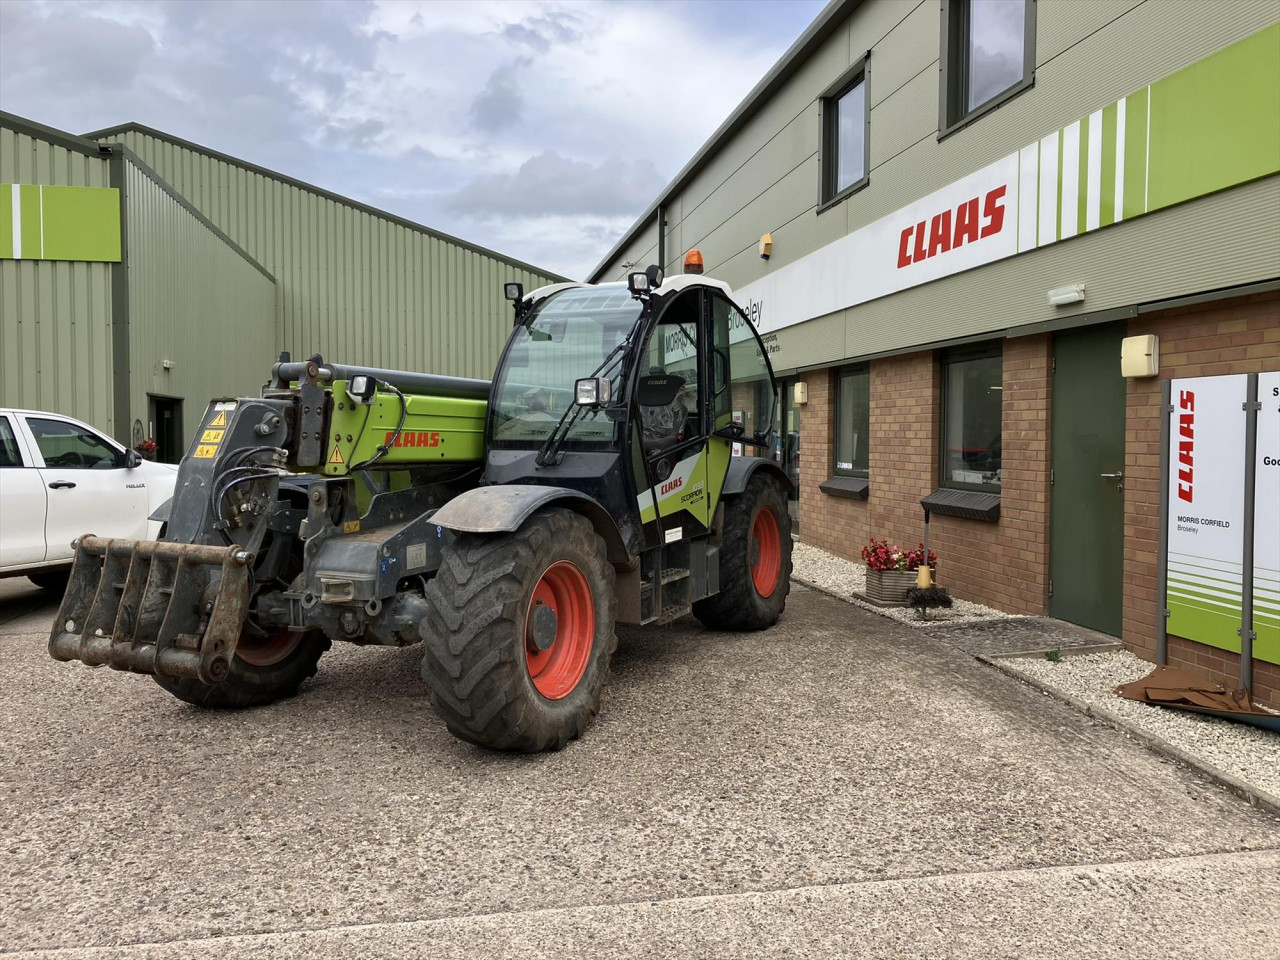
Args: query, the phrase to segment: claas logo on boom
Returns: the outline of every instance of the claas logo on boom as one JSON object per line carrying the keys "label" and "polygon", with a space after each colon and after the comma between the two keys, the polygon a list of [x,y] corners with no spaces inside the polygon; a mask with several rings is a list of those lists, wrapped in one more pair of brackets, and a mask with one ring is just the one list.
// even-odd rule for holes
{"label": "claas logo on boom", "polygon": [[428,431],[403,431],[398,435],[392,430],[386,434],[384,446],[399,448],[405,447],[422,448],[433,448],[440,445],[440,432]]}

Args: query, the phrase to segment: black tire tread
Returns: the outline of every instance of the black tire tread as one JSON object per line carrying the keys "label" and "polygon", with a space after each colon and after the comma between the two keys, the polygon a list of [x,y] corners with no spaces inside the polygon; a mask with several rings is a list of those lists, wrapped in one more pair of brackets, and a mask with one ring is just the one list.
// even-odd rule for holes
{"label": "black tire tread", "polygon": [[42,571],[27,574],[28,580],[41,589],[60,596],[65,593],[69,580],[71,569],[67,568]]}
{"label": "black tire tread", "polygon": [[[786,504],[785,495],[777,480],[762,471],[754,474],[741,494],[726,498],[720,565],[720,592],[693,603],[693,615],[707,627],[721,630],[748,631],[765,629],[775,625],[783,612],[790,587],[793,544],[791,533],[791,520]],[[782,559],[778,585],[770,598],[761,597],[755,589],[751,575],[749,553],[751,531],[758,509],[764,505],[772,509],[779,525]]]}
{"label": "black tire tread", "polygon": [[[432,704],[452,734],[466,741],[494,749],[530,752],[559,749],[581,734],[597,711],[609,663],[617,644],[615,625],[615,571],[607,559],[606,545],[587,519],[566,508],[551,508],[535,514],[512,534],[462,534],[443,549],[441,567],[425,588],[430,607],[424,622],[424,653],[421,672],[432,693]],[[548,701],[535,691],[523,660],[522,648],[528,599],[536,580],[551,561],[566,554],[586,573],[596,599],[596,635],[587,671],[577,689],[560,701]]]}
{"label": "black tire tread", "polygon": [[226,680],[216,684],[207,684],[197,679],[153,676],[157,684],[180,700],[196,706],[215,709],[243,709],[263,706],[295,696],[302,683],[316,674],[320,657],[330,648],[331,642],[321,631],[310,631],[301,638],[298,645],[287,658],[276,664],[264,667],[254,666],[234,657]]}

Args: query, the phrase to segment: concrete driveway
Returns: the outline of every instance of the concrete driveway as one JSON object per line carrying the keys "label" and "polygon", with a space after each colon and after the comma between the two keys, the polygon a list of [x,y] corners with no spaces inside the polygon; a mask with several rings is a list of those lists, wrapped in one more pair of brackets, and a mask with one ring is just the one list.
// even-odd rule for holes
{"label": "concrete driveway", "polygon": [[749,636],[709,633],[690,621],[665,630],[624,632],[602,714],[585,738],[558,754],[519,758],[485,753],[452,739],[434,717],[417,674],[417,651],[337,647],[299,698],[260,711],[204,713],[171,698],[146,678],[50,661],[44,648],[53,611],[25,581],[0,582],[0,951],[69,957],[627,957],[1162,956],[1174,951],[1235,958],[1280,939],[1280,823],[1209,783],[945,644],[800,587],[779,629]]}

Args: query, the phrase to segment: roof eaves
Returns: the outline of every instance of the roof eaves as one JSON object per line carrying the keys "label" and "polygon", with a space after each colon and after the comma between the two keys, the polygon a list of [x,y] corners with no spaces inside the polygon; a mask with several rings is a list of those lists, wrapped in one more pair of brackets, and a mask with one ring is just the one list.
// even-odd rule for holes
{"label": "roof eaves", "polygon": [[688,183],[692,178],[712,157],[723,143],[740,130],[772,94],[803,65],[804,60],[840,26],[848,16],[864,0],[831,0],[826,7],[722,124],[588,275],[587,282],[594,283],[605,268],[635,237],[659,208]]}
{"label": "roof eaves", "polygon": [[45,125],[5,111],[0,111],[0,124],[25,135],[35,137],[90,156],[99,157],[105,161],[109,157],[102,151],[102,145],[88,138],[80,137],[65,131]]}
{"label": "roof eaves", "polygon": [[560,281],[569,279],[542,268],[523,262],[489,249],[314,185],[253,163],[136,122],[130,122],[101,129],[83,135],[85,140],[100,141],[129,132],[136,132],[148,135],[287,184],[457,246],[547,278]]}

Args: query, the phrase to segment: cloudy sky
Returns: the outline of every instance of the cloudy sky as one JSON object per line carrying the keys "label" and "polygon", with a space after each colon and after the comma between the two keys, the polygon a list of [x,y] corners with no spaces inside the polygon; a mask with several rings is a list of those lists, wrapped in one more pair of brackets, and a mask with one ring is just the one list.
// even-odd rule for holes
{"label": "cloudy sky", "polygon": [[557,0],[355,0],[351,2],[155,0],[0,0],[0,109],[79,134],[133,120],[285,173],[571,277],[583,277],[821,10],[824,0],[651,0],[583,3]]}

